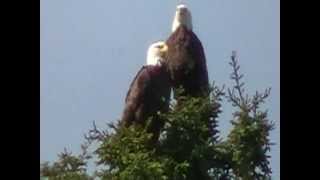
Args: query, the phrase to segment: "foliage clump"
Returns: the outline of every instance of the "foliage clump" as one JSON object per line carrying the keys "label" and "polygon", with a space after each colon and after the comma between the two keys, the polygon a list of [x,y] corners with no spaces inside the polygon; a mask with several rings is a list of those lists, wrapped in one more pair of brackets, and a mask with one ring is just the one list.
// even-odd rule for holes
{"label": "foliage clump", "polygon": [[81,146],[82,150],[82,154],[78,155],[73,155],[72,152],[68,152],[67,149],[66,149],[58,155],[58,160],[52,164],[48,163],[50,162],[45,162],[40,165],[40,175],[44,177],[49,177],[50,180],[93,180],[93,178],[88,175],[87,172],[87,164],[88,160],[92,158],[91,155],[88,154],[87,150],[88,146],[83,145]]}

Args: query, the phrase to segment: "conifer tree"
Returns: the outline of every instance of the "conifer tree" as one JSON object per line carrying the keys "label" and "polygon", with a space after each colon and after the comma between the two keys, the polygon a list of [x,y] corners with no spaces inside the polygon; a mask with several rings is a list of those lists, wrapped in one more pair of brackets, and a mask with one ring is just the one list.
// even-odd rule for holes
{"label": "conifer tree", "polygon": [[[136,126],[122,127],[119,122],[109,124],[107,128],[100,130],[93,123],[93,127],[85,137],[86,142],[82,147],[83,152],[78,156],[74,156],[66,151],[59,155],[59,159],[52,165],[46,162],[41,165],[40,170],[41,176],[46,176],[52,179],[85,180],[95,178],[109,180],[194,180],[198,179],[211,180],[239,179],[244,180],[271,179],[271,172],[268,154],[272,144],[269,139],[269,134],[275,124],[268,120],[266,111],[261,110],[260,106],[270,94],[270,87],[263,93],[256,92],[251,98],[246,92],[242,81],[243,75],[238,72],[240,68],[235,54],[233,52],[230,63],[232,70],[231,78],[234,82],[234,86],[225,92],[224,86],[220,88],[212,83],[209,97],[183,97],[182,103],[178,105],[172,99],[169,113],[159,114],[165,123],[165,125],[161,132],[157,145],[149,143],[152,135],[146,131],[147,127]],[[220,137],[218,122],[223,120],[219,119],[221,102],[225,98],[236,110],[233,115],[232,128],[226,139]],[[87,162],[94,155],[97,160],[96,164],[98,168],[94,174],[89,176],[86,170]],[[87,153],[87,149],[94,141],[97,145],[92,155]],[[179,92],[183,92],[183,88]]]}

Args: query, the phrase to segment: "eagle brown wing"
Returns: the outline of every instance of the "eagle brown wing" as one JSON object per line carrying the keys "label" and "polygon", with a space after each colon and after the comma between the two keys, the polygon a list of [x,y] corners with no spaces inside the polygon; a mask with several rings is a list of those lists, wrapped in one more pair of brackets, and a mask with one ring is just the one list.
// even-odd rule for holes
{"label": "eagle brown wing", "polygon": [[177,30],[170,35],[166,42],[168,46],[168,54],[166,60],[166,64],[169,70],[174,90],[181,86],[184,88],[185,94],[183,95],[197,96],[207,94],[208,89],[209,85],[207,68],[205,54],[201,42],[196,35],[196,34],[189,30],[184,26],[180,26]]}
{"label": "eagle brown wing", "polygon": [[143,66],[139,71],[133,80],[131,84],[125,100],[125,108],[122,117],[122,122],[124,122],[126,126],[130,125],[134,122],[144,125],[148,117],[153,116],[155,120],[151,123],[156,125],[151,129],[156,129],[158,131],[161,124],[157,123],[157,111],[163,112],[167,110],[169,106],[170,90],[170,82],[168,74],[165,70],[165,68],[160,66]]}
{"label": "eagle brown wing", "polygon": [[129,87],[129,89],[126,95],[125,102],[127,102],[128,98],[129,95],[135,82],[136,82],[136,79],[141,76],[142,76],[142,74],[146,73],[144,72],[146,68],[146,66],[143,66],[138,72],[131,83]]}
{"label": "eagle brown wing", "polygon": [[122,121],[127,125],[133,124],[131,123],[137,121],[142,118],[141,116],[143,109],[143,105],[144,97],[146,96],[148,84],[150,83],[149,75],[146,66],[143,66],[138,72],[131,83],[125,99],[125,108],[122,117]]}

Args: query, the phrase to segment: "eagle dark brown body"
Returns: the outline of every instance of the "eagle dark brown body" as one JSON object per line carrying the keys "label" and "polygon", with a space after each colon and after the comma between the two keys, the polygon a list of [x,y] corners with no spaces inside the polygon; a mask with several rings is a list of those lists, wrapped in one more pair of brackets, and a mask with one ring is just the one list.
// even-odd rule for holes
{"label": "eagle dark brown body", "polygon": [[169,76],[164,67],[157,65],[147,65],[142,67],[135,77],[131,85],[126,97],[125,103],[125,108],[123,114],[122,121],[126,127],[135,123],[136,123],[144,126],[148,118],[152,116],[153,118],[149,127],[148,131],[153,133],[153,139],[157,140],[159,136],[160,130],[163,126],[164,123],[162,122],[157,114],[158,111],[163,112],[167,112],[169,109],[170,92],[171,90],[169,82],[170,81]]}
{"label": "eagle dark brown body", "polygon": [[[181,25],[170,36],[165,43],[168,45],[168,52],[167,56],[166,61],[167,66],[170,73],[172,84],[174,90],[181,86],[184,90],[184,95],[189,95],[194,97],[206,95],[208,94],[209,84],[207,68],[205,55],[204,50],[200,41],[196,35],[192,31],[188,30],[185,26]],[[176,93],[175,96],[176,99]]]}

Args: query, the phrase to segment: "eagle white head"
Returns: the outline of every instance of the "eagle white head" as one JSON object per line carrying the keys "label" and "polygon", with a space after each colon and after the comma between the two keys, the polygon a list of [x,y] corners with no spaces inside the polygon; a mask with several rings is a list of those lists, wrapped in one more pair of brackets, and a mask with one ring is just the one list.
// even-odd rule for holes
{"label": "eagle white head", "polygon": [[168,47],[165,42],[161,41],[158,41],[149,46],[147,54],[147,65],[161,65],[161,62],[164,61],[165,57],[167,53]]}
{"label": "eagle white head", "polygon": [[187,6],[183,4],[179,4],[181,5],[178,5],[176,10],[174,19],[172,27],[172,32],[174,32],[180,25],[184,25],[186,26],[188,30],[192,30],[192,18],[191,13],[187,7]]}

